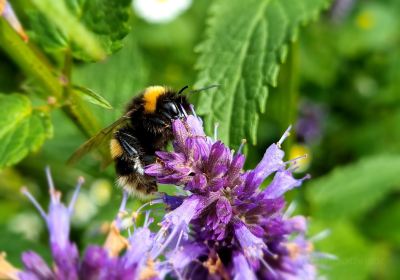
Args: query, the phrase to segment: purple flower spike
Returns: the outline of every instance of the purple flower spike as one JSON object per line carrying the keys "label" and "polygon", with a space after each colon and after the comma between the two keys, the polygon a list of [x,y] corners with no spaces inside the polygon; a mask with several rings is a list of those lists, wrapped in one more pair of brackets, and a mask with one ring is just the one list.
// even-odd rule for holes
{"label": "purple flower spike", "polygon": [[[49,186],[49,190],[51,199],[48,214],[43,210],[33,196],[24,187],[22,191],[32,202],[46,221],[50,236],[50,244],[54,265],[50,268],[39,255],[33,252],[25,252],[21,258],[25,268],[17,274],[19,279],[30,280],[44,279],[55,280],[76,280],[80,279],[97,280],[120,279],[158,279],[159,272],[154,262],[150,257],[150,250],[155,247],[154,234],[148,228],[153,220],[147,211],[143,227],[136,227],[128,240],[120,234],[119,229],[121,225],[126,204],[127,194],[124,194],[119,213],[116,219],[112,224],[104,247],[90,245],[87,249],[84,257],[80,258],[76,244],[72,243],[69,238],[70,226],[70,220],[80,187],[84,179],[79,179],[77,188],[68,207],[61,203],[61,193],[55,189],[49,170],[46,170]],[[125,248],[124,254],[119,256]],[[140,215],[138,210],[135,216]]]}
{"label": "purple flower spike", "polygon": [[49,187],[49,191],[51,200],[47,215],[45,212],[40,206],[33,196],[30,194],[26,188],[22,188],[22,193],[28,197],[42,215],[46,222],[50,236],[50,245],[55,264],[57,268],[56,273],[58,279],[78,279],[78,267],[79,255],[75,244],[71,243],[69,240],[70,224],[70,220],[75,202],[81,186],[83,183],[83,178],[80,178],[77,185],[76,190],[68,207],[61,203],[61,193],[55,190],[53,180],[52,180],[49,168],[47,168],[46,171]]}
{"label": "purple flower spike", "polygon": [[[243,171],[245,156],[239,153],[235,154],[220,141],[205,136],[200,119],[194,116],[187,116],[186,119],[175,120],[173,124],[174,142],[174,152],[160,152],[158,162],[146,167],[146,173],[155,177],[159,183],[168,182],[183,186],[185,190],[191,192],[187,197],[179,196],[179,207],[170,207],[162,222],[162,229],[154,239],[161,244],[152,249],[152,258],[183,243],[182,255],[178,259],[189,257],[178,266],[172,253],[166,256],[174,263],[175,271],[163,269],[178,277],[196,279],[195,275],[212,278],[215,273],[223,278],[242,279],[255,279],[261,275],[265,275],[264,279],[286,279],[290,276],[295,278],[300,276],[307,265],[312,265],[309,258],[303,265],[296,264],[294,269],[283,272],[282,267],[288,266],[293,267],[293,263],[287,257],[290,252],[285,248],[290,235],[304,236],[307,227],[305,218],[298,216],[291,219],[284,215],[285,202],[283,195],[288,191],[300,185],[306,177],[299,179],[293,178],[292,169],[285,166],[290,162],[283,161],[284,153],[280,146],[289,135],[290,126],[278,142],[269,146],[260,162],[253,170]],[[208,255],[207,264],[203,261],[194,262],[193,258],[201,258],[186,253],[184,247],[190,244],[206,244]],[[265,179],[275,173],[274,178],[265,191],[259,188]],[[204,263],[202,267],[193,263]],[[224,262],[217,261],[224,258]]]}

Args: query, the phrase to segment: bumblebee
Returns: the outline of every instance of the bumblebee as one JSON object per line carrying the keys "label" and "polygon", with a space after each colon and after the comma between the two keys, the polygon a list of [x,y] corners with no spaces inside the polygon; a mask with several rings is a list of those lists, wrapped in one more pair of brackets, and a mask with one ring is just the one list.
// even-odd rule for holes
{"label": "bumblebee", "polygon": [[[101,131],[82,145],[69,159],[69,163],[74,163],[84,155],[104,142],[109,141],[111,159],[114,161],[117,178],[117,184],[130,194],[141,197],[145,197],[157,191],[157,185],[154,178],[144,173],[144,166],[155,162],[156,158],[155,152],[166,149],[167,144],[173,139],[172,126],[172,121],[179,118],[183,118],[186,112],[190,112],[190,105],[187,98],[183,93],[188,87],[186,86],[177,92],[164,86],[152,86],[147,88],[130,102],[127,107],[126,112],[122,117]],[[205,88],[190,92],[196,92],[216,86],[210,86]]]}

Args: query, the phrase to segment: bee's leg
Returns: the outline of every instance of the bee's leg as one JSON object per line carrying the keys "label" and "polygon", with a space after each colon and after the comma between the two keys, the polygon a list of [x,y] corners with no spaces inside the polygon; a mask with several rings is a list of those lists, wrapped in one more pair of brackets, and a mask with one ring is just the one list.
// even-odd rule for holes
{"label": "bee's leg", "polygon": [[160,118],[152,118],[151,121],[152,122],[157,125],[161,125],[164,126],[168,124],[162,119]]}
{"label": "bee's leg", "polygon": [[129,134],[124,132],[118,131],[115,135],[116,139],[118,140],[121,145],[123,149],[127,154],[130,158],[132,158],[139,157],[139,153],[136,147],[138,146],[137,144],[138,140],[133,136]]}
{"label": "bee's leg", "polygon": [[[134,170],[128,170],[131,172],[136,172],[142,175],[144,174],[144,168],[141,162],[140,157],[140,150],[139,152],[140,146],[136,143],[138,143],[136,137],[132,136],[132,135],[122,131],[117,131],[115,134],[115,138],[117,139],[121,146],[124,152],[124,155],[131,164],[128,164],[128,168]],[[118,160],[117,163],[118,165]]]}

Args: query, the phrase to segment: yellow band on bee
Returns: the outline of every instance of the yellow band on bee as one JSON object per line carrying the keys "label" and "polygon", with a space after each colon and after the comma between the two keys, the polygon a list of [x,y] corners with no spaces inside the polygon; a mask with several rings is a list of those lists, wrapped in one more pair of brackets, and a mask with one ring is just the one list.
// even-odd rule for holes
{"label": "yellow band on bee", "polygon": [[156,105],[157,103],[158,97],[166,93],[166,88],[162,86],[151,86],[146,89],[143,96],[145,113],[154,113],[156,109]]}
{"label": "yellow band on bee", "polygon": [[112,139],[110,143],[110,148],[111,156],[114,160],[115,159],[119,157],[122,156],[123,152],[123,150],[117,139]]}

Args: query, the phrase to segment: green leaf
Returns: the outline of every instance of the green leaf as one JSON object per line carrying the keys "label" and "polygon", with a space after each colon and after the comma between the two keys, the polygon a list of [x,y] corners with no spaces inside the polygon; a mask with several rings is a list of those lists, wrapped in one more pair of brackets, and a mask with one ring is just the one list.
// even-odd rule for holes
{"label": "green leaf", "polygon": [[50,53],[64,52],[68,49],[69,41],[67,35],[63,32],[55,25],[48,19],[42,15],[39,11],[36,10],[32,11],[28,11],[27,14],[29,17],[31,27],[34,32],[30,32],[30,39],[32,39],[47,52]]}
{"label": "green leaf", "polygon": [[307,195],[311,205],[314,216],[322,218],[335,220],[347,217],[353,217],[360,216],[370,209],[383,199],[388,192],[400,185],[400,155],[378,155],[365,158],[356,163],[350,165],[337,168],[325,176],[311,181],[307,188]]}
{"label": "green leaf", "polygon": [[81,20],[90,30],[96,34],[107,54],[111,54],[122,47],[122,39],[127,36],[130,30],[130,19],[132,11],[131,4],[132,0],[88,0],[84,1],[80,1],[80,8]]}
{"label": "green leaf", "polygon": [[19,94],[14,94],[8,95],[0,94],[0,108],[8,112],[0,117],[0,168],[15,164],[25,157],[30,152],[38,150],[47,138],[52,137],[52,126],[48,116],[44,112],[33,110],[30,100],[26,96]]}
{"label": "green leaf", "polygon": [[37,9],[41,12],[64,33],[81,49],[82,49],[85,55],[92,59],[97,60],[103,59],[106,56],[102,47],[95,36],[86,26],[79,22],[79,19],[75,15],[71,13],[64,1],[40,0],[32,0]]}
{"label": "green leaf", "polygon": [[330,260],[316,259],[319,268],[318,275],[324,276],[328,279],[345,279],[366,280],[374,270],[375,266],[379,263],[377,257],[377,246],[363,237],[351,223],[344,221],[337,223],[328,223],[312,219],[310,231],[314,235],[324,230],[330,230],[331,234],[325,238],[313,244],[318,252],[327,253],[335,256],[337,260]]}
{"label": "green leaf", "polygon": [[198,113],[205,116],[206,131],[211,132],[214,123],[220,122],[219,134],[224,142],[235,146],[239,145],[243,137],[250,138],[255,144],[259,113],[264,112],[268,93],[268,86],[276,86],[279,67],[285,61],[289,43],[296,39],[299,26],[312,18],[316,17],[321,9],[327,6],[329,0],[305,0],[301,1],[283,0],[252,0],[248,1],[234,0],[219,0],[214,2],[211,9],[212,15],[207,33],[208,39],[199,47],[200,55],[197,65],[199,72],[197,83],[197,87],[213,84],[220,84],[221,88],[214,94],[198,94]]}
{"label": "green leaf", "polygon": [[[32,11],[28,12],[33,32],[33,39],[44,48],[47,52],[52,53],[62,52],[71,47],[72,48],[73,57],[89,61],[102,59],[105,54],[111,54],[122,47],[122,39],[129,33],[130,27],[129,21],[132,11],[129,0],[85,0],[61,1],[35,0],[35,4],[46,17],[46,18],[36,11]],[[46,9],[49,1],[51,4],[50,9]]]}
{"label": "green leaf", "polygon": [[[380,206],[373,210],[368,216],[364,218],[363,225],[364,223],[365,232],[376,239],[381,240],[385,240],[386,242],[390,242],[398,247],[400,246],[400,202],[397,197],[394,197],[393,201],[385,201],[385,203],[381,203]],[[375,223],[370,223],[372,219]]]}
{"label": "green leaf", "polygon": [[73,92],[81,97],[91,103],[107,109],[112,109],[112,107],[110,103],[104,98],[92,90],[88,88],[81,86],[74,85],[73,88]]}

